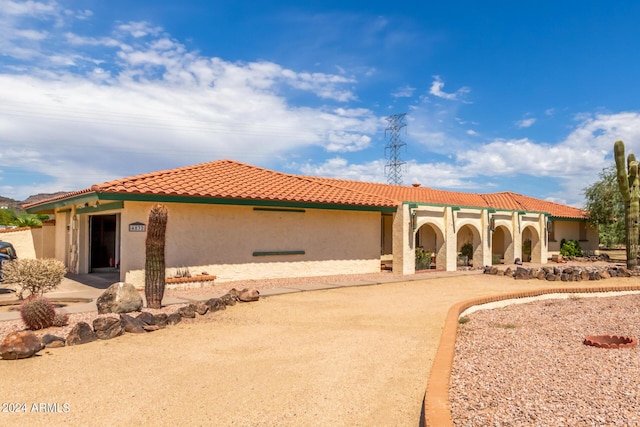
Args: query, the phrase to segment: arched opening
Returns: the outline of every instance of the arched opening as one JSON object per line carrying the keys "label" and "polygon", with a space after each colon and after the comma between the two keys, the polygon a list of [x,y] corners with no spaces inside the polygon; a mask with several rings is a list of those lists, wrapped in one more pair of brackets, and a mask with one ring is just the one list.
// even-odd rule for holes
{"label": "arched opening", "polygon": [[[442,270],[446,269],[446,250],[444,237],[441,231],[436,227],[431,224],[424,224],[417,230],[415,239],[416,243],[416,253],[419,253],[420,250],[427,253],[431,254],[429,265],[429,268],[442,269]],[[424,264],[420,266],[418,264],[418,257],[416,257],[416,270],[422,270],[427,269]]]}
{"label": "arched opening", "polygon": [[513,239],[510,232],[506,226],[498,226],[493,233],[491,249],[492,249],[492,264],[500,263],[511,264],[515,261]]}
{"label": "arched opening", "polygon": [[535,228],[531,226],[527,226],[523,231],[522,236],[522,262],[528,262],[541,263],[541,243],[538,232]]}
{"label": "arched opening", "polygon": [[483,257],[480,233],[474,226],[468,224],[461,227],[457,234],[457,243],[458,263],[459,266],[482,266]]}

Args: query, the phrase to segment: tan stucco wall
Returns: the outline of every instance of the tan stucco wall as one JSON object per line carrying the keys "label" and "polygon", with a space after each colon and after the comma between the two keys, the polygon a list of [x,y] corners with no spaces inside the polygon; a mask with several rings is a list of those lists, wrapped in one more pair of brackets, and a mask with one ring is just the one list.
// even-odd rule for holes
{"label": "tan stucco wall", "polygon": [[42,258],[51,258],[55,256],[54,249],[54,224],[48,223],[40,227],[0,230],[0,240],[10,242],[14,247],[19,258],[31,259]]}
{"label": "tan stucco wall", "polygon": [[569,240],[574,240],[578,241],[583,251],[594,251],[598,250],[599,244],[599,234],[597,228],[587,225],[586,230],[586,239],[581,239],[585,235],[581,236],[580,228],[585,226],[583,222],[575,221],[553,221],[553,229],[554,241],[549,241],[549,256],[560,253],[560,244],[562,239]]}
{"label": "tan stucco wall", "polygon": [[11,243],[14,247],[19,258],[34,259],[36,258],[36,253],[34,239],[34,235],[30,228],[21,228],[13,230],[9,229],[0,231],[0,240]]}
{"label": "tan stucco wall", "polygon": [[[166,258],[169,275],[177,267],[189,267],[191,274],[198,274],[204,271],[217,276],[218,281],[376,272],[380,271],[380,243],[381,239],[380,212],[370,212],[306,209],[302,212],[287,212],[255,210],[251,207],[167,203],[169,214],[166,240]],[[145,232],[128,232],[128,225],[135,222],[148,223],[148,214],[153,204],[140,202],[126,202],[121,214],[121,270],[125,280],[139,287],[144,285]],[[283,255],[253,256],[256,251],[264,252],[283,251],[305,251],[299,255]]]}

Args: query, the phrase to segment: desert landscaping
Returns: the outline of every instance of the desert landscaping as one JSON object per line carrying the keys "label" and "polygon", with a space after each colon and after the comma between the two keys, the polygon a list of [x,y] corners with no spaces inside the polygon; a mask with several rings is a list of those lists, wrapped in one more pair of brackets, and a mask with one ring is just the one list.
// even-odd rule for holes
{"label": "desert landscaping", "polygon": [[[44,349],[35,357],[19,360],[2,360],[0,364],[6,407],[0,414],[2,425],[134,424],[271,426],[281,425],[418,425],[426,387],[449,307],[462,300],[540,289],[566,289],[569,283],[525,280],[472,272],[415,275],[407,282],[386,272],[367,277],[349,276],[318,280],[327,289],[270,296],[191,319],[152,333],[128,334],[109,340],[99,340],[83,345]],[[579,337],[597,332],[622,333],[621,329],[610,329],[613,306],[620,315],[630,304],[619,304],[625,297],[618,297],[605,317],[597,305],[587,311],[592,315],[567,319],[573,333],[564,333],[567,326],[554,315],[555,300],[530,304],[545,307],[551,330],[544,339],[534,333],[544,321],[539,313],[522,315],[523,305],[470,314],[471,321],[459,327],[461,336],[452,375],[452,413],[457,425],[476,425],[484,417],[498,417],[504,423],[537,419],[537,425],[558,425],[541,414],[550,406],[536,402],[547,377],[557,370],[545,352],[522,351],[527,357],[516,372],[491,370],[482,377],[475,367],[464,369],[458,360],[490,366],[504,358],[503,348],[513,340],[476,335],[491,346],[483,352],[469,339],[499,321],[483,320],[483,313],[507,312],[514,328],[497,328],[498,333],[523,335],[514,345],[524,346],[530,336],[540,348],[559,352],[570,347],[582,362],[596,358],[585,375],[596,367],[614,367],[614,362],[603,363],[602,357],[630,357],[638,349],[608,350],[584,348]],[[501,384],[511,391],[524,381],[513,373],[527,375],[530,386],[511,399],[531,399],[536,408],[517,417],[506,408],[512,407]],[[637,278],[611,278],[604,281],[579,283],[581,287],[626,286],[636,283]],[[582,380],[564,383],[566,395],[578,400],[590,391]],[[598,420],[602,413],[570,419],[571,409],[560,413],[567,425],[580,425],[586,420]],[[571,298],[559,303],[591,308],[591,298]],[[70,322],[89,321],[99,315],[95,312],[72,314]],[[623,409],[636,400],[623,398],[613,390],[610,397]],[[265,288],[294,287],[294,282],[265,282]],[[537,374],[533,382],[525,366],[534,367]],[[4,322],[4,327],[19,328],[14,322]],[[606,397],[599,395],[601,407],[606,407]],[[608,374],[618,377],[620,372],[613,369]],[[605,420],[633,420],[628,418],[609,418]],[[492,386],[493,395],[482,388]],[[228,288],[219,285],[221,295]],[[626,333],[639,335],[630,328]]]}

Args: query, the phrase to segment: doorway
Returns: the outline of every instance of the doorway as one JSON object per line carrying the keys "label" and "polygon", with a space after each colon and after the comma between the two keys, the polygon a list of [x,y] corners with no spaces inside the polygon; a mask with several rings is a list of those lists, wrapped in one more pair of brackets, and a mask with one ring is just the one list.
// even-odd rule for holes
{"label": "doorway", "polygon": [[94,215],[89,217],[90,235],[90,272],[101,272],[116,271],[119,265],[119,255],[117,234],[117,227],[118,223],[116,214],[110,215]]}

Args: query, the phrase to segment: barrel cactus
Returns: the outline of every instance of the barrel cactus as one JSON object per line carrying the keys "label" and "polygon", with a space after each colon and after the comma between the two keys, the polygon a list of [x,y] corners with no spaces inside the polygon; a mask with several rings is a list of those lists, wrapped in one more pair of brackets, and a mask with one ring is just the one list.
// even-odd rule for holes
{"label": "barrel cactus", "polygon": [[166,207],[161,204],[157,204],[150,210],[146,238],[145,284],[145,296],[148,308],[161,308],[165,287],[165,241],[168,212]]}
{"label": "barrel cactus", "polygon": [[627,269],[633,269],[637,268],[638,262],[639,215],[640,211],[639,207],[640,195],[640,178],[638,175],[638,164],[635,156],[632,152],[627,157],[625,166],[625,149],[623,141],[615,141],[614,148],[614,152],[617,174],[617,183],[625,205],[626,254],[627,260]]}
{"label": "barrel cactus", "polygon": [[20,313],[23,321],[27,328],[33,330],[37,330],[47,328],[53,326],[56,314],[54,305],[47,299],[41,296],[33,296],[23,301],[20,308]]}

